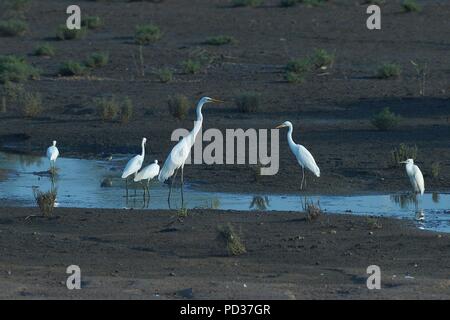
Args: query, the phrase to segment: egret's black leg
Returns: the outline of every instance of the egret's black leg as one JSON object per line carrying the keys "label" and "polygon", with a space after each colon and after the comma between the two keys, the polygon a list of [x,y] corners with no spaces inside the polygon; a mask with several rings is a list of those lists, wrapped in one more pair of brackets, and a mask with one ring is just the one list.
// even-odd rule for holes
{"label": "egret's black leg", "polygon": [[177,169],[174,174],[172,178],[171,177],[169,192],[168,199],[168,203],[170,209],[170,200],[173,184],[175,181],[178,171],[178,169]]}
{"label": "egret's black leg", "polygon": [[181,190],[182,204],[183,209],[184,207],[184,193],[183,189],[184,181],[184,166],[182,166],[181,169]]}
{"label": "egret's black leg", "polygon": [[303,184],[305,175],[304,172],[304,167],[302,167],[302,176],[301,187],[301,191],[303,188]]}

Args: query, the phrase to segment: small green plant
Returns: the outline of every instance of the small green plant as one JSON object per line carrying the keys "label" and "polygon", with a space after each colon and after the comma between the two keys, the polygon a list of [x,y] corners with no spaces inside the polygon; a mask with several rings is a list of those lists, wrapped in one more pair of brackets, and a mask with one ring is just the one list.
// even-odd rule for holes
{"label": "small green plant", "polygon": [[392,112],[390,110],[387,106],[379,113],[374,116],[371,122],[378,130],[383,131],[387,131],[392,129],[398,125],[400,118]]}
{"label": "small green plant", "polygon": [[322,49],[316,49],[310,59],[310,61],[315,68],[320,69],[325,69],[329,67],[333,64],[334,60],[334,54],[328,53],[326,50]]}
{"label": "small green plant", "polygon": [[4,83],[3,88],[4,95],[5,95],[7,99],[14,103],[19,101],[19,99],[25,92],[23,85],[17,83],[9,82],[9,81]]}
{"label": "small green plant", "polygon": [[19,102],[21,106],[22,114],[26,117],[33,118],[41,114],[42,110],[42,99],[40,94],[36,93],[28,92],[24,92],[19,99]]}
{"label": "small green plant", "polygon": [[402,3],[402,7],[405,12],[417,12],[421,11],[421,7],[420,6],[417,2],[416,0],[404,0]]}
{"label": "small green plant", "polygon": [[140,25],[136,27],[135,32],[135,42],[140,45],[146,45],[157,41],[161,39],[162,35],[162,33],[159,28],[158,26],[152,24],[149,24],[145,25]]}
{"label": "small green plant", "polygon": [[244,113],[253,113],[258,111],[260,104],[260,95],[259,93],[251,92],[244,92],[246,93],[242,93],[235,97],[235,101],[238,111]]}
{"label": "small green plant", "polygon": [[59,69],[59,74],[63,76],[82,76],[86,74],[87,74],[87,70],[84,64],[81,63],[76,61],[69,60],[61,64],[61,65]]}
{"label": "small green plant", "polygon": [[408,159],[416,159],[417,157],[418,152],[418,148],[416,145],[412,146],[409,146],[403,143],[401,143],[398,148],[394,148],[391,152],[391,164],[393,167],[397,167],[401,166],[400,162],[405,160]]}
{"label": "small green plant", "polygon": [[34,55],[39,56],[47,57],[51,57],[55,55],[55,50],[53,46],[49,44],[45,43],[46,44],[42,44],[35,48]]}
{"label": "small green plant", "polygon": [[177,210],[177,218],[180,219],[186,218],[188,215],[188,209],[184,207],[183,207]]}
{"label": "small green plant", "polygon": [[294,59],[288,62],[286,66],[286,71],[285,78],[288,82],[293,83],[300,83],[304,82],[306,75],[310,72],[312,64],[309,58],[303,58],[299,59]]}
{"label": "small green plant", "polygon": [[52,216],[52,215],[55,205],[57,193],[55,189],[52,188],[49,192],[44,192],[40,191],[37,187],[34,187],[33,190],[35,200],[39,208],[41,213],[44,217],[48,217]]}
{"label": "small green plant", "polygon": [[415,62],[411,60],[412,61],[410,61],[414,68],[416,72],[418,83],[419,81],[419,95],[424,96],[425,94],[426,82],[426,78],[428,70],[428,66],[427,63],[421,64]]}
{"label": "small green plant", "polygon": [[231,36],[219,35],[220,36],[215,36],[207,38],[204,44],[210,45],[219,46],[223,45],[236,43],[236,39],[235,38]]}
{"label": "small green plant", "polygon": [[189,111],[190,107],[190,103],[187,97],[183,95],[177,95],[175,96],[169,97],[168,102],[168,108],[171,115],[176,118],[182,120],[186,117]]}
{"label": "small green plant", "polygon": [[188,59],[184,61],[183,60],[182,65],[184,73],[189,74],[195,74],[201,71],[202,67],[202,65],[200,61],[192,59]]}
{"label": "small green plant", "polygon": [[228,224],[224,226],[218,226],[218,240],[224,243],[226,247],[227,251],[230,256],[237,256],[246,253],[246,249],[244,244],[236,232],[231,224]]}
{"label": "small green plant", "polygon": [[39,70],[31,66],[26,62],[24,58],[11,55],[4,56],[0,55],[0,83],[4,83],[9,81],[16,82],[21,82],[27,80],[31,78],[37,78],[39,75]]}
{"label": "small green plant", "polygon": [[102,19],[98,16],[85,16],[82,20],[82,26],[87,28],[88,29],[96,29],[100,28],[103,24],[103,23]]}
{"label": "small green plant", "polygon": [[314,221],[316,220],[320,217],[322,212],[320,206],[319,202],[315,203],[311,200],[309,200],[305,198],[306,199],[302,202],[303,210],[306,213],[308,221]]}
{"label": "small green plant", "polygon": [[435,180],[436,179],[439,177],[440,173],[440,163],[438,162],[433,162],[431,168],[432,176]]}
{"label": "small green plant", "polygon": [[123,100],[121,107],[120,117],[121,123],[125,124],[131,121],[131,119],[133,115],[133,104],[130,98],[129,97],[125,97]]}
{"label": "small green plant", "polygon": [[286,72],[285,76],[285,80],[290,83],[298,83],[296,84],[303,83],[305,80],[305,74],[298,73],[292,72]]}
{"label": "small green plant", "polygon": [[22,20],[18,19],[10,19],[8,20],[0,21],[0,35],[10,37],[15,36],[19,36],[23,35],[27,31],[28,27],[26,22]]}
{"label": "small green plant", "polygon": [[62,40],[70,40],[81,39],[85,37],[87,32],[87,28],[85,27],[81,27],[81,29],[68,29],[66,25],[60,25],[57,30],[56,35],[57,39]]}
{"label": "small green plant", "polygon": [[156,74],[161,82],[163,83],[167,83],[173,80],[173,73],[171,69],[167,68],[161,68],[156,71]]}
{"label": "small green plant", "polygon": [[295,6],[298,2],[299,4],[299,0],[281,0],[280,3],[280,7],[290,7]]}
{"label": "small green plant", "polygon": [[311,67],[311,61],[307,58],[303,58],[299,59],[294,59],[289,61],[286,66],[286,70],[290,72],[301,73],[303,73],[309,71]]}
{"label": "small green plant", "polygon": [[109,54],[106,52],[95,52],[88,56],[87,60],[85,61],[85,65],[90,68],[97,68],[105,66],[108,63],[109,59]]}
{"label": "small green plant", "polygon": [[377,229],[382,229],[382,225],[377,218],[371,217],[367,217],[366,220],[368,228],[372,230]]}
{"label": "small green plant", "polygon": [[264,0],[233,0],[231,4],[235,7],[256,7],[262,5],[264,2]]}
{"label": "small green plant", "polygon": [[100,116],[103,121],[113,121],[117,116],[119,112],[120,108],[119,104],[117,102],[115,96],[107,98],[109,97],[98,98],[94,100],[97,110],[97,112]]}
{"label": "small green plant", "polygon": [[401,72],[401,68],[398,64],[392,63],[386,63],[382,65],[378,69],[377,73],[377,77],[380,79],[398,78],[400,76]]}

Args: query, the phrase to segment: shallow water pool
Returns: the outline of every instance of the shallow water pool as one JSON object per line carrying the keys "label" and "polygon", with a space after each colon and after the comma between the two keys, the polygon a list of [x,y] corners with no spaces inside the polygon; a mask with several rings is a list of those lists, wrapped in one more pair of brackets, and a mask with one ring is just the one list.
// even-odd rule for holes
{"label": "shallow water pool", "polygon": [[[419,228],[437,231],[450,232],[450,193],[427,193],[417,201],[413,196],[406,194],[391,194],[337,196],[319,195],[306,197],[299,195],[263,194],[243,194],[208,192],[190,188],[188,184],[185,188],[185,207],[190,208],[208,208],[226,210],[302,211],[305,200],[320,204],[322,210],[335,213],[349,213],[361,215],[387,216],[414,220]],[[58,173],[53,185],[57,188],[57,207],[99,208],[134,208],[167,209],[168,185],[152,182],[150,188],[150,199],[144,200],[142,188],[135,184],[136,189],[130,189],[128,198],[125,197],[124,182],[120,179],[121,171],[128,158],[123,156],[113,156],[113,160],[86,160],[70,158],[58,158],[57,163]],[[0,200],[3,206],[35,206],[33,187],[37,187],[42,191],[51,190],[52,180],[48,173],[49,163],[46,158],[0,152]],[[174,189],[172,195],[172,209],[180,206],[180,195],[178,189]]]}

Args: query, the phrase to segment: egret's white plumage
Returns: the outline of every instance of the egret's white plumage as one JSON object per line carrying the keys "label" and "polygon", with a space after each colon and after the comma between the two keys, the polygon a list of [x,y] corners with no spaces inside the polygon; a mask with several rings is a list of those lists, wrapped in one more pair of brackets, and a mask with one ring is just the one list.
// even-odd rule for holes
{"label": "egret's white plumage", "polygon": [[142,140],[142,153],[139,155],[134,156],[133,158],[129,160],[122,174],[122,179],[125,179],[126,185],[126,195],[128,199],[128,177],[132,175],[133,174],[137,175],[136,174],[141,168],[144,160],[145,154],[145,147],[146,139],[145,136]]}
{"label": "egret's white plumage", "polygon": [[145,154],[145,148],[146,138],[142,138],[142,153],[139,155],[137,155],[130,159],[127,164],[122,174],[122,179],[127,179],[130,175],[135,174],[139,171],[142,166],[144,160]]}
{"label": "egret's white plumage", "polygon": [[47,157],[50,161],[51,162],[55,162],[59,155],[59,151],[57,147],[56,146],[57,141],[53,141],[52,146],[48,147],[47,150],[47,154],[46,152]]}
{"label": "egret's white plumage", "polygon": [[297,144],[294,142],[292,137],[293,127],[292,123],[289,121],[285,121],[284,123],[276,127],[277,128],[288,127],[289,129],[287,134],[287,138],[289,146],[292,152],[295,156],[299,164],[302,168],[303,174],[301,185],[303,188],[304,172],[304,168],[305,168],[312,172],[315,176],[320,177],[320,170],[316,163],[314,158],[312,155],[303,145]]}
{"label": "egret's white plumage", "polygon": [[160,166],[158,164],[158,160],[156,160],[151,164],[145,167],[137,173],[134,179],[135,182],[143,181],[147,180],[147,183],[152,179],[158,175],[160,170]]}
{"label": "egret's white plumage", "polygon": [[412,186],[415,193],[419,193],[423,196],[425,189],[424,183],[424,179],[421,171],[418,166],[414,164],[414,160],[412,159],[408,159],[405,161],[400,162],[406,164],[406,172],[410,180]]}
{"label": "egret's white plumage", "polygon": [[[183,200],[183,169],[186,161],[189,155],[191,149],[195,142],[196,137],[198,133],[201,129],[203,121],[202,108],[205,103],[215,102],[217,103],[224,102],[219,100],[213,99],[209,97],[204,97],[199,100],[197,105],[196,110],[197,119],[194,124],[194,127],[188,135],[182,138],[182,140],[177,143],[171,151],[164,164],[158,176],[159,181],[163,182],[167,180],[175,174],[176,175],[177,170],[181,168],[181,186],[182,202]],[[171,190],[170,188],[168,201],[170,201],[170,196]]]}

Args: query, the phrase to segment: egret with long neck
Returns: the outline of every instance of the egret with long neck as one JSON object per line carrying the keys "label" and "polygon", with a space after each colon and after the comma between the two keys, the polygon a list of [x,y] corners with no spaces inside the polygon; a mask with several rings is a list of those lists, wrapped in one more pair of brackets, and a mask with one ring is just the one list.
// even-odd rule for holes
{"label": "egret with long neck", "polygon": [[196,114],[197,118],[193,128],[187,136],[186,136],[174,146],[166,160],[158,176],[159,181],[163,182],[167,180],[171,177],[173,177],[171,180],[168,198],[168,203],[170,208],[170,198],[172,189],[172,185],[175,179],[179,169],[181,169],[181,188],[182,206],[184,203],[184,193],[183,189],[184,181],[184,166],[191,149],[195,142],[197,135],[201,129],[203,121],[202,108],[206,103],[221,103],[222,101],[208,97],[202,97],[199,101],[196,108]]}
{"label": "egret with long neck", "polygon": [[141,143],[142,150],[141,154],[135,156],[129,160],[122,174],[122,179],[125,179],[126,183],[126,196],[128,197],[128,177],[134,174],[136,177],[136,173],[141,169],[144,159],[145,155],[145,146],[147,139],[144,137],[142,140],[142,145]]}
{"label": "egret with long neck", "polygon": [[305,168],[312,172],[315,176],[320,177],[320,170],[315,161],[311,153],[302,145],[295,143],[292,137],[293,130],[293,126],[290,121],[286,121],[275,128],[279,128],[288,127],[287,139],[290,148],[295,157],[296,157],[297,161],[302,168],[302,174],[301,189],[303,189],[303,185],[304,181],[306,186],[305,172],[304,171]]}
{"label": "egret with long neck", "polygon": [[414,164],[414,160],[412,159],[408,159],[405,161],[399,162],[405,164],[406,164],[405,168],[411,184],[413,188],[414,193],[419,193],[423,196],[425,188],[424,183],[424,179],[421,171],[418,166]]}

